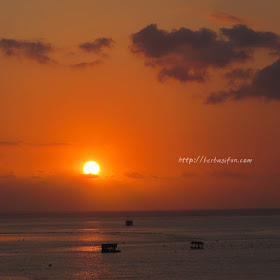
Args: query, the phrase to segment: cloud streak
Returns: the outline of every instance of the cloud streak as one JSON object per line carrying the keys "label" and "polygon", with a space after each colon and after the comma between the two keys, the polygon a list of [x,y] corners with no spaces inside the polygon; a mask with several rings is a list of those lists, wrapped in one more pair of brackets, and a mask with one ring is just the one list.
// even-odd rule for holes
{"label": "cloud streak", "polygon": [[11,147],[20,146],[23,142],[21,141],[0,141],[0,146],[13,146]]}
{"label": "cloud streak", "polygon": [[17,147],[24,145],[26,145],[36,147],[50,147],[63,146],[67,146],[71,145],[71,143],[63,142],[55,142],[37,143],[29,143],[22,141],[0,141],[0,146],[4,146]]}
{"label": "cloud streak", "polygon": [[139,179],[143,179],[144,177],[145,176],[135,171],[128,171],[124,173],[124,175],[130,178]]}
{"label": "cloud streak", "polygon": [[49,147],[64,146],[68,146],[72,144],[65,142],[47,142],[45,143],[26,143],[24,144],[36,147]]}
{"label": "cloud streak", "polygon": [[105,49],[109,49],[113,46],[114,42],[115,41],[111,38],[107,38],[103,37],[102,38],[98,38],[91,42],[85,42],[79,45],[80,49],[84,50],[84,51],[93,53],[98,54],[102,54],[103,50]]}
{"label": "cloud streak", "polygon": [[230,14],[226,12],[214,11],[209,13],[208,13],[206,17],[209,19],[219,22],[223,23],[232,24],[244,24],[244,20],[240,18]]}
{"label": "cloud streak", "polygon": [[103,60],[94,60],[96,61],[89,62],[85,62],[74,64],[69,65],[69,67],[76,69],[82,69],[94,67],[103,63]]}
{"label": "cloud streak", "polygon": [[53,62],[53,61],[49,56],[49,54],[53,49],[51,45],[38,40],[36,41],[19,40],[13,39],[2,38],[1,40],[0,38],[0,49],[3,53],[5,55],[9,57],[10,56],[15,56],[17,57],[22,56],[29,59],[34,60],[39,63],[42,64],[47,64]]}

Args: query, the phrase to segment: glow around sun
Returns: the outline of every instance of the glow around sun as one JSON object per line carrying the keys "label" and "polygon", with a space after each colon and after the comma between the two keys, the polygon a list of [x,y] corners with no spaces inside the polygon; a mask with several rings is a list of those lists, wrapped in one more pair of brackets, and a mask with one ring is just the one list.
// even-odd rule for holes
{"label": "glow around sun", "polygon": [[90,161],[88,162],[84,165],[83,170],[85,174],[92,174],[97,175],[99,172],[100,168],[98,164],[97,163],[93,161]]}

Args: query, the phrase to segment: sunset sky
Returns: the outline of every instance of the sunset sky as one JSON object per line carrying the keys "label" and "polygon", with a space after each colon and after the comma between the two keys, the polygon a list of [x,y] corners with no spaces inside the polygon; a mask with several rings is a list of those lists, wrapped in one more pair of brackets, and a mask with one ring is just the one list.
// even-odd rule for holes
{"label": "sunset sky", "polygon": [[[280,208],[280,125],[280,2],[276,0],[207,0],[151,0],[147,1],[71,0],[29,0],[0,1],[0,211],[69,211],[110,210],[201,209],[238,208]],[[252,164],[187,164],[178,162],[179,157],[252,158]],[[83,165],[90,160],[100,164],[99,177],[83,175]]]}

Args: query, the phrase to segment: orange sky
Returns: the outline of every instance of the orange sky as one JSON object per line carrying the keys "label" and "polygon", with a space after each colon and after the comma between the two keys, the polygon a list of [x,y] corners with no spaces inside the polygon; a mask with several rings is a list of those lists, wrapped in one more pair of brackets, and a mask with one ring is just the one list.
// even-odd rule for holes
{"label": "orange sky", "polygon": [[[232,24],[242,23],[256,31],[280,34],[278,13],[280,6],[279,1],[254,1],[253,11],[250,1],[151,1],[27,1],[0,1],[0,175],[0,211],[113,210],[235,208],[279,207],[280,164],[279,97],[268,98],[250,97],[239,100],[229,100],[216,104],[204,104],[205,99],[213,92],[229,89],[223,75],[236,68],[250,68],[258,71],[274,63],[279,57],[271,56],[268,48],[256,49],[252,58],[243,63],[229,63],[225,67],[208,67],[205,82],[192,81],[184,82],[172,77],[161,82],[157,77],[162,63],[142,53],[132,53],[132,36],[150,24],[157,24],[157,29],[172,33],[182,27],[195,31],[205,27],[219,33],[220,28],[232,28]],[[253,164],[178,164],[179,157],[195,157],[200,156],[226,158],[253,158]],[[47,63],[40,63],[34,53],[26,52],[24,42],[28,43],[37,41],[53,46],[47,54],[52,60]],[[86,42],[92,42],[98,38],[112,38],[113,42],[109,47],[102,47],[96,51],[87,52],[78,46]],[[90,160],[98,162],[100,166],[99,178],[88,178],[82,175],[83,164]],[[4,39],[13,39],[21,48],[7,47]],[[170,59],[181,58],[179,52],[170,54]],[[154,67],[147,66],[147,62],[156,63]],[[95,62],[85,67],[76,65]]]}

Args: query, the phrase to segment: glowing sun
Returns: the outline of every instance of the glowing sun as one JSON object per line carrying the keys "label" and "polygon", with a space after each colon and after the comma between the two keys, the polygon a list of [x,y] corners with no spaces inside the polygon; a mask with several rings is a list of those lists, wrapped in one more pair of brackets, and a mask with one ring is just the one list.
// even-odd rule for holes
{"label": "glowing sun", "polygon": [[92,174],[96,175],[98,174],[100,169],[99,165],[95,162],[94,161],[90,161],[86,163],[83,168],[85,174]]}

